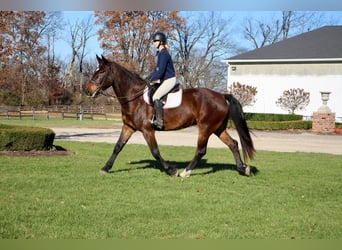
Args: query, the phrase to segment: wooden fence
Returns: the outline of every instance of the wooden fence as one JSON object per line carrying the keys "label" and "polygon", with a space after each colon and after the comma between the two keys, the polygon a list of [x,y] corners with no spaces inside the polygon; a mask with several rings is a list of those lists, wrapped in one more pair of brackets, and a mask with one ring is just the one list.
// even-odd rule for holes
{"label": "wooden fence", "polygon": [[31,117],[32,119],[43,118],[50,119],[51,117],[65,119],[69,118],[74,119],[80,120],[87,119],[108,119],[108,116],[112,115],[119,114],[121,110],[119,105],[95,106],[55,105],[56,106],[38,107],[27,107],[19,106],[21,107],[9,106],[0,106],[0,117],[4,117],[8,119],[17,118],[22,119],[25,117]]}

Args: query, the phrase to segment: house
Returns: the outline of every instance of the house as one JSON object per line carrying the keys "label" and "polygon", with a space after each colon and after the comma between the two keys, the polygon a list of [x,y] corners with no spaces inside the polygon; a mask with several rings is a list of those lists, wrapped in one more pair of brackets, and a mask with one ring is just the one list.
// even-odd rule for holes
{"label": "house", "polygon": [[328,103],[329,108],[334,112],[337,121],[342,121],[342,26],[326,26],[321,28],[292,37],[274,44],[238,55],[225,60],[228,66],[227,89],[235,82],[256,87],[258,92],[256,96],[256,103],[252,106],[244,107],[244,112],[269,113],[287,113],[287,111],[282,109],[276,105],[276,101],[282,94],[284,90],[288,90],[294,88],[300,88],[310,93],[310,102],[306,109],[301,111],[295,111],[295,113],[310,116],[319,109],[322,104],[321,95],[320,91],[327,91],[331,92]]}

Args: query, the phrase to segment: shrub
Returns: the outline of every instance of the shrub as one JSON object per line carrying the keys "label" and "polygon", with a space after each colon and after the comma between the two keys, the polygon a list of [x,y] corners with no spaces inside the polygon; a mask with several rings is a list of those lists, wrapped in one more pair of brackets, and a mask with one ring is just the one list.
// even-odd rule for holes
{"label": "shrub", "polygon": [[285,121],[302,120],[303,118],[303,116],[301,115],[289,114],[279,114],[261,113],[245,113],[245,116],[246,120],[253,121]]}
{"label": "shrub", "polygon": [[[306,130],[312,128],[312,121],[303,121],[301,115],[289,114],[282,114],[250,113],[245,113],[245,117],[247,121],[247,124],[250,129],[261,130],[281,130],[298,129],[302,129]],[[235,128],[231,120],[227,123],[229,128]]]}
{"label": "shrub", "polygon": [[298,121],[279,121],[281,122],[275,121],[247,121],[247,124],[250,129],[261,130],[281,130],[298,129],[302,129],[306,130],[312,128],[312,122],[310,121],[300,121],[296,120]]}
{"label": "shrub", "polygon": [[52,148],[55,134],[51,129],[35,127],[15,126],[0,124],[0,151],[18,151],[41,150],[48,150]]}
{"label": "shrub", "polygon": [[242,107],[249,106],[253,105],[256,101],[257,88],[255,87],[239,83],[240,82],[234,82],[230,87],[228,91],[228,93],[232,94],[240,103]]}
{"label": "shrub", "polygon": [[276,100],[276,105],[282,108],[283,109],[289,111],[292,115],[297,110],[303,110],[309,104],[310,100],[310,94],[309,92],[305,92],[304,89],[296,88],[298,89],[292,89],[286,90],[284,91],[282,97],[281,95],[277,101]]}

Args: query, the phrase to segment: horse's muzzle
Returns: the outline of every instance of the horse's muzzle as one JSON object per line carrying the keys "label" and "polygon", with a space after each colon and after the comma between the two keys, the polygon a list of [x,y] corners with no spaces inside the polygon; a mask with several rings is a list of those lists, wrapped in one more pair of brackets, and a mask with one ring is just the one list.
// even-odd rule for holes
{"label": "horse's muzzle", "polygon": [[95,97],[99,94],[100,90],[100,88],[94,84],[92,83],[88,83],[85,85],[84,92],[85,92],[87,96],[95,98],[93,97]]}

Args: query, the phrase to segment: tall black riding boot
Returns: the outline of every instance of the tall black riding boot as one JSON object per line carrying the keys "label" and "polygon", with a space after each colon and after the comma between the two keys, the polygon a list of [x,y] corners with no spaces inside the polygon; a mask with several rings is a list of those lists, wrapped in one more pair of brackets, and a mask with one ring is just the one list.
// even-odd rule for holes
{"label": "tall black riding boot", "polygon": [[153,122],[153,125],[157,127],[158,129],[162,129],[163,127],[163,109],[162,104],[160,100],[155,100],[154,102],[154,106],[156,113],[156,118]]}

